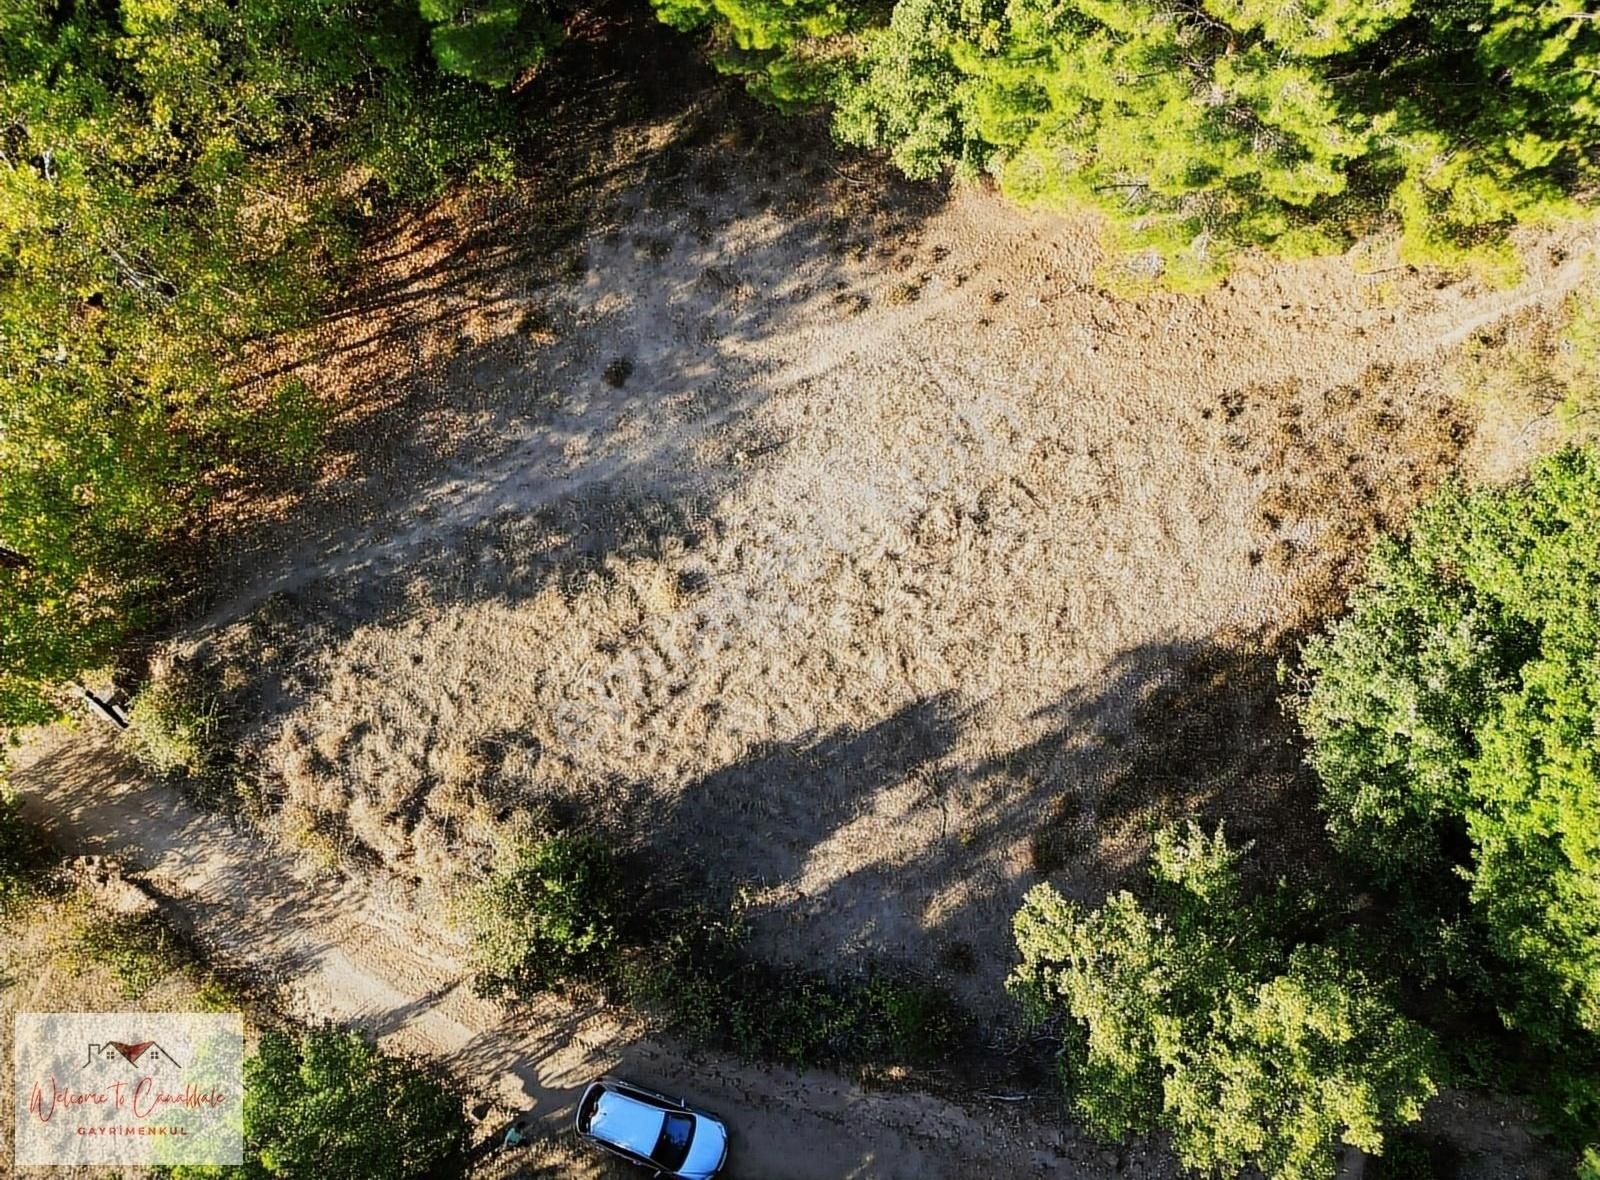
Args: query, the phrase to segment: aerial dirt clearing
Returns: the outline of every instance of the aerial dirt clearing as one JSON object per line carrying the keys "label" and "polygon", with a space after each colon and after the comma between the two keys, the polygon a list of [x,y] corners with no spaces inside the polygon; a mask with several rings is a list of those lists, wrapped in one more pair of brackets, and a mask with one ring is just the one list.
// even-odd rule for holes
{"label": "aerial dirt clearing", "polygon": [[[1578,229],[1523,239],[1526,278],[1510,290],[1416,273],[1375,244],[1340,259],[1242,264],[1217,290],[1186,296],[1109,286],[1094,222],[1019,210],[977,186],[945,193],[888,180],[880,165],[804,139],[765,145],[763,115],[693,72],[649,95],[569,88],[590,121],[526,190],[439,206],[374,240],[348,304],[316,334],[262,358],[263,368],[297,374],[338,409],[338,452],[285,521],[266,515],[242,534],[214,605],[156,664],[216,685],[250,771],[244,794],[265,834],[244,836],[136,776],[98,741],[53,737],[19,761],[18,787],[56,831],[141,863],[203,942],[289,990],[298,1011],[360,1022],[411,1050],[440,1054],[469,1082],[559,1121],[585,1081],[615,1064],[735,1117],[743,1167],[756,1176],[1101,1175],[1120,1164],[1039,1122],[1058,1113],[1054,1087],[961,1103],[696,1057],[612,1010],[549,1000],[511,1014],[472,996],[445,904],[529,820],[553,817],[647,853],[669,884],[739,907],[762,957],[842,974],[884,964],[926,973],[954,992],[998,1045],[1015,1036],[1010,920],[1028,886],[1047,879],[1091,904],[1137,869],[1159,822],[1198,815],[1285,862],[1323,855],[1323,835],[1294,734],[1276,706],[1278,664],[1306,628],[1336,609],[1367,544],[1454,472],[1495,473],[1540,444],[1539,433],[1485,424],[1455,397],[1452,358],[1474,333],[1559,302],[1586,273],[1593,242]],[[1137,1153],[1133,1174],[1165,1174],[1165,1157]]]}
{"label": "aerial dirt clearing", "polygon": [[978,188],[940,194],[890,184],[875,166],[818,144],[769,161],[742,105],[716,90],[608,130],[609,180],[553,268],[519,260],[518,241],[539,247],[549,214],[536,202],[443,208],[378,242],[366,283],[295,371],[351,406],[350,446],[284,540],[264,541],[205,623],[177,644],[178,659],[227,684],[265,805],[283,831],[439,891],[484,867],[497,835],[531,816],[575,817],[617,842],[647,846],[713,896],[737,897],[770,954],[845,968],[877,959],[935,965],[978,1010],[1005,1011],[1010,918],[1024,889],[1045,874],[1089,900],[1143,859],[1154,823],[1190,813],[1225,821],[1240,841],[1270,830],[1277,857],[1315,855],[1320,835],[1288,729],[1274,704],[1277,662],[1301,627],[1331,612],[1373,532],[1394,525],[1450,471],[1488,464],[1527,437],[1484,435],[1452,394],[1451,355],[1468,336],[1521,310],[1555,304],[1585,272],[1581,238],[1529,242],[1526,282],[1510,291],[1432,278],[1368,254],[1294,264],[1246,263],[1217,291],[1120,296],[1103,286],[1095,224],[1017,210]]}

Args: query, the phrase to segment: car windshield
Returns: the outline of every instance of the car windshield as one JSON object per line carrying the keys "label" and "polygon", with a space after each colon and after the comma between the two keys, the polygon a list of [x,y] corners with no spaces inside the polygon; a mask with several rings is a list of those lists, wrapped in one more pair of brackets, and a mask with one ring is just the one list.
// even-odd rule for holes
{"label": "car windshield", "polygon": [[694,1126],[694,1119],[688,1114],[667,1113],[660,1136],[651,1155],[653,1162],[665,1169],[675,1171],[681,1167],[687,1157]]}
{"label": "car windshield", "polygon": [[604,1091],[603,1087],[597,1084],[590,1087],[584,1096],[577,1117],[577,1127],[580,1132],[588,1132]]}

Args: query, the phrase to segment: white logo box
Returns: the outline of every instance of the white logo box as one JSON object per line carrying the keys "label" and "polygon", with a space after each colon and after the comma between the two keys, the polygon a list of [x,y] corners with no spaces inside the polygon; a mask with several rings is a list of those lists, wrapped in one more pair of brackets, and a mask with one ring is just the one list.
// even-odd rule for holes
{"label": "white logo box", "polygon": [[242,1164],[243,1022],[241,1013],[20,1013],[15,1018],[13,1089],[16,1165],[153,1164],[237,1165]]}

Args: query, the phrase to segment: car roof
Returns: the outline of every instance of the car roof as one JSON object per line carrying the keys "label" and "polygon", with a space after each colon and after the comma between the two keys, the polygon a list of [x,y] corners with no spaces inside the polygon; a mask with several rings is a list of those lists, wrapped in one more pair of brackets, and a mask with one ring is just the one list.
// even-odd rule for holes
{"label": "car roof", "polygon": [[589,1133],[607,1142],[648,1158],[655,1147],[664,1125],[667,1112],[622,1093],[607,1088],[600,1096],[588,1126]]}

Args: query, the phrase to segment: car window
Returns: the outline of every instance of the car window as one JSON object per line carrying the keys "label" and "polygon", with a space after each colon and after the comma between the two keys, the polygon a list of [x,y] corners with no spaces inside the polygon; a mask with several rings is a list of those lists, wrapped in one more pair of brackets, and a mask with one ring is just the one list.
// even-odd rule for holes
{"label": "car window", "polygon": [[670,1113],[666,1116],[661,1133],[652,1155],[653,1160],[658,1166],[675,1172],[681,1167],[687,1157],[694,1126],[694,1118],[688,1114]]}
{"label": "car window", "polygon": [[600,1086],[596,1085],[590,1087],[589,1091],[584,1095],[577,1117],[577,1126],[579,1131],[585,1133],[589,1131],[592,1120],[604,1090]]}

